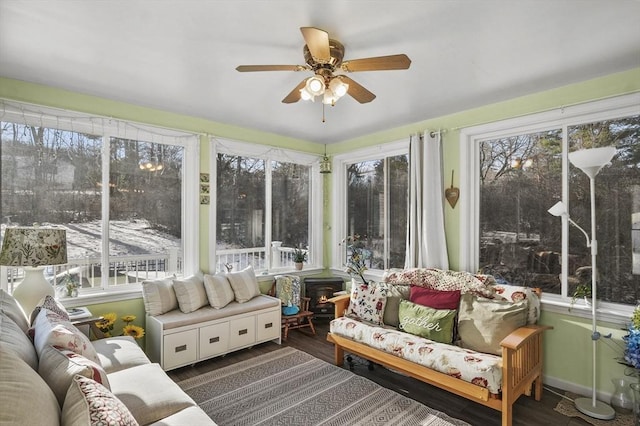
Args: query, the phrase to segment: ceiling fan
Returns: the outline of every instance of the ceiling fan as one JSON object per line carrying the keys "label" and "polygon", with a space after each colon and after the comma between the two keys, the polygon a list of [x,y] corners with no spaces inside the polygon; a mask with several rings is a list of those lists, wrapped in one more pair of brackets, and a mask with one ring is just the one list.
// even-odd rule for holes
{"label": "ceiling fan", "polygon": [[240,72],[273,71],[313,71],[314,76],[306,78],[295,87],[281,102],[286,103],[295,103],[301,99],[314,101],[316,96],[322,96],[322,103],[333,105],[341,97],[348,94],[360,103],[368,103],[375,99],[375,95],[349,77],[343,74],[336,74],[336,70],[347,73],[364,71],[393,70],[409,69],[411,62],[407,55],[402,54],[343,61],[345,47],[339,42],[330,38],[326,31],[313,27],[300,27],[305,43],[303,50],[306,65],[240,65],[235,69]]}

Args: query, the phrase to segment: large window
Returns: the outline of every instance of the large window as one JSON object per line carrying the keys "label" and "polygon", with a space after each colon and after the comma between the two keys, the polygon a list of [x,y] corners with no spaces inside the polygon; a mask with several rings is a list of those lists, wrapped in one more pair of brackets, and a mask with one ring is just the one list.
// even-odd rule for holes
{"label": "large window", "polygon": [[[546,295],[556,294],[568,301],[580,285],[591,287],[591,251],[581,231],[546,211],[560,199],[568,206],[570,217],[590,234],[590,185],[588,177],[568,161],[568,153],[576,150],[614,145],[616,153],[610,166],[603,168],[597,176],[595,186],[598,251],[598,299],[615,304],[635,305],[640,298],[639,239],[637,233],[640,210],[640,116],[637,109],[638,95],[633,95],[466,130],[462,132],[463,160],[472,161],[471,171],[464,181],[472,192],[475,185],[479,196],[470,198],[463,211],[462,263],[467,270],[479,269],[495,275],[504,282],[542,288]],[[464,251],[465,243],[472,247]]]}
{"label": "large window", "polygon": [[333,259],[336,268],[343,268],[349,253],[349,245],[341,242],[347,237],[355,238],[364,255],[367,268],[374,273],[390,268],[403,268],[405,260],[408,199],[408,149],[406,143],[394,143],[382,149],[378,148],[337,158],[335,185],[345,189],[336,191],[335,203],[336,231],[335,235],[337,256]]}
{"label": "large window", "polygon": [[322,191],[317,157],[283,150],[272,150],[264,147],[236,142],[213,142],[218,144],[215,156],[215,235],[214,262],[219,272],[229,268],[238,270],[250,265],[258,272],[276,272],[294,269],[293,251],[297,248],[307,252],[307,267],[321,266],[321,232],[320,228]]}
{"label": "large window", "polygon": [[[66,228],[69,264],[46,268],[45,275],[63,296],[66,292],[62,285],[69,277],[80,286],[80,293],[132,288],[142,280],[182,271],[186,245],[183,215],[185,200],[185,169],[188,160],[194,165],[197,139],[167,130],[144,128],[58,110],[49,110],[30,113],[25,109],[13,113],[9,105],[0,125],[1,180],[0,216],[2,220],[2,236],[7,226],[27,226],[37,223]],[[2,285],[11,291],[22,280],[21,268],[3,268]],[[195,257],[193,237],[187,237],[190,256]],[[195,235],[196,231],[187,229],[187,235]],[[189,262],[189,269],[193,270],[193,262]]]}

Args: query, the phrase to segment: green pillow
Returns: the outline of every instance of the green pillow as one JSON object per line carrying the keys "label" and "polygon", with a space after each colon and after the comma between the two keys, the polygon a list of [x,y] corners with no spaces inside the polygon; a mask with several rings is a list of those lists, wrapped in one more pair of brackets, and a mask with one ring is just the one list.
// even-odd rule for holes
{"label": "green pillow", "polygon": [[426,338],[438,342],[450,344],[453,339],[453,332],[457,310],[443,309],[439,310],[425,306],[419,305],[406,300],[401,300],[399,308],[399,328],[405,332]]}

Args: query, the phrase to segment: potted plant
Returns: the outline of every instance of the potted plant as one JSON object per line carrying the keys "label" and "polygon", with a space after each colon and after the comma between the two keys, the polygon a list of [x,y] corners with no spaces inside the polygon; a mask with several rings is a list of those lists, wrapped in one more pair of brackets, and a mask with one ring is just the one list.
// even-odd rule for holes
{"label": "potted plant", "polygon": [[592,297],[591,288],[591,284],[578,284],[574,290],[570,304],[569,312],[575,304],[578,299],[584,298],[586,306],[589,306],[591,302],[591,295]]}
{"label": "potted plant", "polygon": [[304,250],[299,248],[294,248],[293,253],[293,260],[295,264],[296,269],[301,271],[303,267],[303,263],[307,260],[307,251]]}

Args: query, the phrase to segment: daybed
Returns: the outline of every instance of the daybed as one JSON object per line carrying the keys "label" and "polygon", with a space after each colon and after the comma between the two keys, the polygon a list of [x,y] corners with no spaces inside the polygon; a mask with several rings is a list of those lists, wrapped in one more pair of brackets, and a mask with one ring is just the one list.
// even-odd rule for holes
{"label": "daybed", "polygon": [[[132,337],[111,337],[92,342],[70,322],[66,310],[48,295],[28,319],[17,302],[7,293],[0,289],[0,407],[0,425],[62,425],[85,426],[95,424],[148,425],[216,425],[205,412],[169,378],[159,365],[151,363]],[[33,335],[33,342],[28,335],[28,331]]]}
{"label": "daybed", "polygon": [[387,274],[383,283],[362,284],[353,282],[351,293],[330,299],[335,305],[335,318],[331,323],[327,340],[335,344],[335,365],[343,365],[345,351],[382,365],[502,412],[502,425],[512,425],[512,405],[520,395],[530,396],[533,387],[535,399],[540,401],[542,390],[542,334],[547,327],[536,325],[539,314],[539,292],[528,288],[497,284],[491,276],[432,269],[412,269]]}
{"label": "daybed", "polygon": [[186,278],[167,278],[142,282],[146,319],[146,349],[151,360],[160,364],[165,371],[191,364],[267,341],[281,342],[281,303],[279,299],[261,294],[255,274],[251,266],[241,271],[212,275],[200,273]]}

